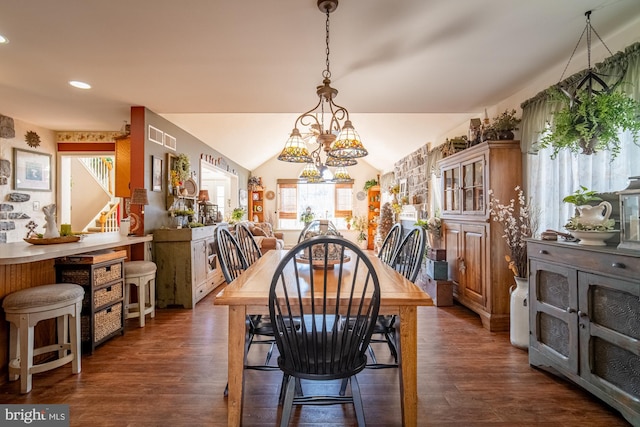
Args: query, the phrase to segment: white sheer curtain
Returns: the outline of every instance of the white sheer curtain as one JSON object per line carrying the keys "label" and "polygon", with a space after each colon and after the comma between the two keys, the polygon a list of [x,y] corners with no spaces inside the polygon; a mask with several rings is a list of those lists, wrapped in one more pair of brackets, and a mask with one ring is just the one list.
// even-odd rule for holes
{"label": "white sheer curtain", "polygon": [[[560,152],[555,159],[551,159],[552,149],[539,149],[535,146],[540,137],[540,131],[544,126],[545,121],[550,120],[554,105],[548,102],[543,92],[523,103],[522,138],[522,147],[524,152],[528,152],[528,192],[532,205],[540,211],[538,233],[547,229],[561,230],[573,213],[573,206],[561,201],[564,197],[576,191],[581,185],[601,193],[617,192],[627,187],[630,176],[640,176],[640,146],[635,144],[630,132],[620,133],[621,153],[613,160],[610,152],[602,152],[592,155],[571,154],[568,150]],[[636,43],[603,63],[596,66],[609,71],[617,70],[623,57],[628,60],[628,69],[621,87],[636,100],[640,100],[640,43]],[[581,74],[577,74],[568,79],[576,80]]]}
{"label": "white sheer curtain", "polygon": [[528,189],[532,203],[540,212],[538,232],[548,229],[564,231],[564,225],[573,214],[573,205],[562,202],[563,198],[578,189],[580,185],[600,193],[615,192],[626,188],[629,182],[628,177],[640,175],[640,147],[634,143],[630,134],[626,133],[621,137],[622,147],[621,153],[613,161],[609,152],[602,152],[592,155],[574,155],[567,151],[560,152],[556,158],[551,160],[551,148],[542,149],[536,154],[528,155],[528,170],[530,179]]}

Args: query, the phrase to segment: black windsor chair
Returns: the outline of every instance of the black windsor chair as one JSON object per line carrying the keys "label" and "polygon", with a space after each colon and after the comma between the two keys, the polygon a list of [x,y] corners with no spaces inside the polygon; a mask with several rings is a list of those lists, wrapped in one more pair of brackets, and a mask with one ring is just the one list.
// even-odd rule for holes
{"label": "black windsor chair", "polygon": [[[269,296],[269,312],[279,353],[278,364],[284,374],[283,385],[284,395],[280,426],[288,426],[294,404],[333,404],[354,403],[358,426],[365,426],[363,406],[356,375],[365,368],[367,359],[366,352],[380,306],[380,290],[378,278],[370,260],[354,243],[335,236],[319,236],[304,241],[288,252],[277,266],[271,284]],[[351,382],[351,395],[295,396],[296,380],[323,381],[340,379]],[[303,320],[299,329],[289,328],[289,324],[298,316]],[[350,257],[351,268],[345,267],[345,255]],[[347,294],[348,301],[341,300]]]}
{"label": "black windsor chair", "polygon": [[[405,236],[397,241],[397,246],[388,264],[411,282],[415,282],[421,266],[426,244],[426,233],[422,227],[416,226],[411,228]],[[374,350],[370,348],[371,363],[367,367],[376,369],[385,368],[392,368],[398,366],[398,356],[396,340],[396,324],[397,318],[394,314],[389,316],[379,316],[374,333],[384,335],[384,339],[376,340],[372,340],[372,342],[386,342],[394,360],[394,363],[378,363]],[[390,232],[385,242],[389,239]],[[397,226],[396,223],[392,229]]]}
{"label": "black windsor chair", "polygon": [[[227,284],[231,283],[235,279],[250,266],[240,243],[225,225],[221,225],[216,228],[216,249],[220,266]],[[248,354],[253,343],[266,344],[270,346],[269,350],[266,355],[264,364],[260,365],[255,365],[245,364],[245,369],[262,370],[278,370],[278,366],[269,365],[275,343],[273,339],[273,331],[270,321],[257,315],[247,315],[248,330],[246,354]],[[269,337],[268,339],[260,340],[254,340],[256,335]],[[236,233],[243,228],[240,224],[240,227],[236,226]],[[227,395],[228,391],[228,383],[224,394]]]}

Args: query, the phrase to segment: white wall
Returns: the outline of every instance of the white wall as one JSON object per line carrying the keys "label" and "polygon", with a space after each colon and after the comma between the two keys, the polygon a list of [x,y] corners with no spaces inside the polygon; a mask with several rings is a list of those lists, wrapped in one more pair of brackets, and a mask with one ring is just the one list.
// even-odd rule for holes
{"label": "white wall", "polygon": [[[23,212],[28,215],[29,219],[5,219],[0,217],[0,221],[5,222],[14,221],[15,229],[6,231],[6,242],[22,241],[28,232],[26,225],[32,220],[39,225],[35,232],[44,233],[43,226],[45,222],[42,207],[55,202],[56,198],[56,178],[57,177],[55,132],[14,119],[15,137],[10,139],[0,138],[0,158],[11,161],[11,175],[7,185],[0,185],[0,203],[13,205],[13,212]],[[47,154],[51,154],[51,191],[36,191],[14,190],[13,163],[13,147],[24,150]],[[38,133],[41,142],[39,147],[33,148],[27,145],[24,138],[28,130]],[[26,202],[15,203],[8,201],[8,195],[13,192],[28,194],[31,199]],[[34,202],[39,203],[39,209],[33,210]],[[6,214],[1,211],[0,215]]]}

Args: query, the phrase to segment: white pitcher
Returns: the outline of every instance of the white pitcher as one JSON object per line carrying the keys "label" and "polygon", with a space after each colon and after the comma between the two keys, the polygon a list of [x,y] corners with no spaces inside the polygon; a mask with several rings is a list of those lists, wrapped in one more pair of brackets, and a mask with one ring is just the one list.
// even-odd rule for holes
{"label": "white pitcher", "polygon": [[577,208],[579,215],[578,221],[580,224],[594,226],[603,225],[608,220],[612,210],[612,206],[608,201],[603,201],[595,206],[585,205],[577,206]]}

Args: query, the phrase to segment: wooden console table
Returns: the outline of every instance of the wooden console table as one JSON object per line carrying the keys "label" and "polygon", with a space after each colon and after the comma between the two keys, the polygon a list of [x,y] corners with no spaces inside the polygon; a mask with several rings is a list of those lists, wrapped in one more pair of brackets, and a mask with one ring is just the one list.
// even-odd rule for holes
{"label": "wooden console table", "polygon": [[[55,260],[58,258],[107,249],[124,248],[152,241],[153,235],[141,236],[122,236],[116,232],[85,235],[83,239],[77,242],[49,245],[32,245],[25,242],[14,242],[0,245],[0,300],[10,293],[23,289],[45,284],[56,283]],[[6,382],[7,375],[9,331],[9,325],[5,320],[4,312],[0,309],[0,383]]]}

